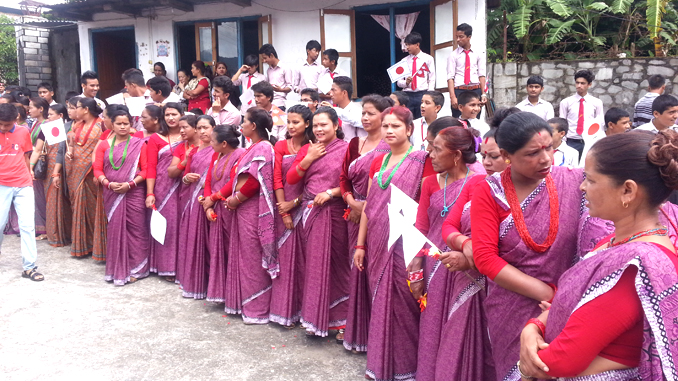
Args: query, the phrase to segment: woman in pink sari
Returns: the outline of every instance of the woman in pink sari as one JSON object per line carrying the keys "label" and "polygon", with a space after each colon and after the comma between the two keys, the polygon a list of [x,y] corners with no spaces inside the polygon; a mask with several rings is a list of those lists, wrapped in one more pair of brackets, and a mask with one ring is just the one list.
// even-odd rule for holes
{"label": "woman in pink sari", "polygon": [[273,280],[272,295],[270,312],[271,320],[288,328],[293,328],[300,319],[304,281],[305,256],[303,241],[303,228],[300,224],[303,216],[304,208],[300,207],[302,193],[304,189],[303,182],[292,184],[287,181],[286,176],[288,172],[292,167],[299,151],[315,138],[312,132],[311,124],[312,112],[308,107],[301,105],[296,105],[287,110],[287,139],[277,142],[275,146],[274,185],[280,219],[276,218],[280,272],[277,278]]}
{"label": "woman in pink sari", "polygon": [[242,127],[243,135],[251,139],[252,144],[232,168],[229,182],[216,193],[211,196],[212,199],[223,199],[228,213],[233,214],[228,251],[229,255],[227,267],[225,311],[230,314],[241,314],[245,324],[268,324],[271,292],[271,282],[278,274],[279,270],[274,217],[276,212],[273,191],[273,172],[274,152],[268,135],[273,125],[272,119],[264,109],[255,108],[247,110]]}
{"label": "woman in pink sari", "polygon": [[591,216],[613,221],[614,233],[604,239],[581,261],[563,274],[558,283],[559,288],[552,305],[542,304],[546,310],[537,317],[528,320],[521,336],[520,358],[511,379],[554,378],[569,380],[639,380],[658,381],[678,379],[676,367],[678,360],[678,309],[678,257],[668,229],[661,221],[659,207],[678,186],[678,134],[670,129],[655,134],[639,131],[609,136],[597,142],[587,154],[585,166],[586,178],[579,187],[585,192]]}
{"label": "woman in pink sari", "polygon": [[[395,185],[408,196],[416,200],[420,191],[422,178],[431,174],[425,171],[427,152],[413,149],[409,139],[414,127],[412,123],[412,114],[407,108],[398,106],[386,109],[382,114],[382,126],[385,141],[391,148],[390,153],[375,155],[370,172],[367,197],[361,217],[360,228],[354,258],[354,265],[361,271],[366,271],[372,305],[369,329],[366,376],[372,379],[385,380],[414,380],[416,375],[419,319],[419,307],[408,286],[408,273],[404,258],[402,237],[388,248],[389,224],[387,209],[391,199],[391,184]],[[366,250],[369,263],[365,263]]]}
{"label": "woman in pink sari", "polygon": [[[349,206],[349,212],[346,218],[348,222],[349,248],[349,257],[353,256],[360,226],[360,219],[366,198],[370,167],[375,155],[381,152],[387,152],[391,149],[383,140],[383,132],[381,126],[381,113],[393,103],[390,98],[377,95],[368,95],[362,98],[362,116],[361,121],[364,129],[368,135],[362,138],[356,136],[350,141],[344,158],[340,180],[340,185],[342,197]],[[361,352],[366,352],[371,304],[371,298],[368,290],[366,273],[358,270],[351,261],[351,271],[347,318],[345,332],[340,332],[337,336],[338,342],[343,342],[345,349]],[[364,263],[368,263],[368,258],[364,258]]]}
{"label": "woman in pink sari", "polygon": [[146,222],[146,210],[144,206],[146,161],[143,141],[130,135],[132,117],[125,111],[120,110],[111,115],[113,131],[109,138],[98,145],[93,170],[95,175],[103,189],[105,211],[107,215],[107,242],[105,280],[121,286],[145,277],[149,275],[148,250],[149,227]]}
{"label": "woman in pink sari", "polygon": [[301,315],[301,321],[306,330],[307,334],[325,337],[330,329],[340,329],[345,327],[348,299],[350,270],[347,244],[348,236],[346,221],[342,218],[345,205],[340,196],[339,181],[342,159],[345,154],[347,143],[342,140],[343,134],[338,125],[338,116],[331,107],[321,107],[313,115],[313,132],[317,143],[310,143],[300,149],[294,162],[287,173],[287,182],[291,184],[304,183],[304,190],[301,197],[303,232],[302,240],[305,244],[305,251],[313,254],[306,257],[304,288]]}
{"label": "woman in pink sari", "polygon": [[214,151],[207,174],[204,191],[204,198],[202,204],[206,217],[210,221],[208,246],[209,256],[209,270],[206,300],[214,302],[224,302],[226,295],[226,277],[228,250],[230,239],[233,214],[228,212],[224,204],[217,199],[212,199],[213,189],[220,189],[229,182],[232,168],[244,153],[244,149],[238,148],[240,135],[235,125],[217,125],[211,135],[211,145]]}
{"label": "woman in pink sari", "polygon": [[174,157],[174,152],[182,142],[179,124],[179,120],[183,115],[183,106],[178,103],[167,103],[163,108],[159,132],[153,135],[148,139],[147,150],[148,163],[147,170],[147,184],[146,207],[150,209],[156,209],[166,219],[167,223],[164,245],[150,237],[150,271],[156,273],[171,282],[175,282],[176,268],[176,261],[178,250],[179,228],[178,199],[179,194],[178,190],[181,183],[179,178],[169,178],[168,169]]}
{"label": "woman in pink sari", "polygon": [[168,174],[172,178],[181,176],[182,185],[179,191],[179,199],[180,233],[178,251],[176,282],[181,285],[183,297],[201,299],[206,298],[207,284],[207,241],[208,235],[207,222],[199,199],[208,170],[213,151],[210,143],[214,120],[208,116],[202,116],[198,118],[192,115],[188,115],[181,118],[179,123],[184,144],[175,151],[172,163],[168,169]]}

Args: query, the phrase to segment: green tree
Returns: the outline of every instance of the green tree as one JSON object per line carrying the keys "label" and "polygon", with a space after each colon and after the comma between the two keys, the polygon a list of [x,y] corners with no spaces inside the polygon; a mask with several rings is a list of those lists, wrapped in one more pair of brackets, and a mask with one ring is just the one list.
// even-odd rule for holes
{"label": "green tree", "polygon": [[14,22],[14,20],[4,15],[0,15],[0,80],[10,84],[18,84],[18,74],[17,51],[15,31],[14,27],[11,25],[1,25],[4,24],[10,24]]}

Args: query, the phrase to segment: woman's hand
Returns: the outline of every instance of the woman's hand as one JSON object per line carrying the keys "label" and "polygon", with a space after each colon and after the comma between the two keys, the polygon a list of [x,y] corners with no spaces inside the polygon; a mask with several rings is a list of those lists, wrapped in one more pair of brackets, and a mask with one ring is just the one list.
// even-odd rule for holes
{"label": "woman's hand", "polygon": [[33,168],[33,166],[31,166],[30,172],[32,180],[34,181],[36,180]]}
{"label": "woman's hand", "polygon": [[318,206],[322,206],[325,203],[331,199],[331,198],[326,192],[322,192],[318,194],[317,194],[314,199],[314,205]]}
{"label": "woman's hand", "polygon": [[294,229],[294,224],[291,215],[290,216],[289,214],[282,217],[284,225],[285,225],[286,229],[290,230]]}
{"label": "woman's hand", "polygon": [[212,222],[216,221],[216,217],[215,219],[216,214],[213,208],[209,208],[205,210],[206,216],[209,221]]}
{"label": "woman's hand", "polygon": [[153,209],[155,205],[156,199],[154,195],[148,195],[145,201],[146,208]]}
{"label": "woman's hand", "polygon": [[204,210],[207,211],[207,210],[212,208],[214,204],[214,200],[213,202],[210,196],[206,197],[202,200],[201,204]]}
{"label": "woman's hand", "polygon": [[110,182],[109,185],[110,190],[111,190],[116,193],[120,194],[124,194],[125,193],[130,189],[129,184],[125,183]]}
{"label": "woman's hand", "polygon": [[542,312],[547,311],[550,309],[551,305],[552,304],[546,301],[542,301],[539,305],[542,311]]}
{"label": "woman's hand", "polygon": [[60,176],[57,176],[52,178],[52,181],[55,187],[55,188],[59,189],[61,185],[61,180]]}
{"label": "woman's hand", "polygon": [[523,374],[536,378],[547,379],[553,378],[544,372],[548,372],[548,366],[538,357],[538,351],[542,350],[548,347],[548,344],[544,342],[544,340],[538,327],[534,324],[528,324],[523,330],[521,334],[520,359],[520,368]]}
{"label": "woman's hand", "polygon": [[292,210],[295,206],[295,205],[294,201],[287,201],[283,202],[277,203],[279,214],[283,214],[287,213]]}
{"label": "woman's hand", "polygon": [[356,224],[359,224],[362,212],[364,206],[364,202],[355,201],[351,201],[349,198],[348,206],[349,204],[350,212],[348,216],[348,220]]}
{"label": "woman's hand", "polygon": [[365,255],[365,250],[363,249],[356,249],[354,254],[353,261],[354,265],[359,271],[363,271],[365,269],[363,264]]}
{"label": "woman's hand", "polygon": [[185,183],[189,184],[197,181],[200,179],[200,175],[196,173],[187,173],[183,178],[184,183]]}
{"label": "woman's hand", "polygon": [[412,292],[413,298],[414,296],[415,301],[419,301],[419,299],[423,296],[424,292],[424,282],[422,279],[421,281],[415,282],[411,282],[410,284],[410,288]]}
{"label": "woman's hand", "polygon": [[325,147],[323,143],[309,143],[309,148],[306,157],[314,161],[323,156],[326,154]]}
{"label": "woman's hand", "polygon": [[99,183],[99,179],[97,177],[93,177],[93,181],[94,185],[98,185]]}
{"label": "woman's hand", "polygon": [[235,209],[239,206],[239,202],[238,201],[235,197],[231,196],[229,196],[225,201],[225,206],[229,209]]}
{"label": "woman's hand", "polygon": [[447,252],[442,252],[439,259],[442,263],[450,272],[463,271],[470,269],[470,266],[464,254],[458,251],[451,251]]}
{"label": "woman's hand", "polygon": [[66,152],[65,156],[68,160],[72,160],[73,156],[72,158],[72,149],[70,148],[66,150]]}

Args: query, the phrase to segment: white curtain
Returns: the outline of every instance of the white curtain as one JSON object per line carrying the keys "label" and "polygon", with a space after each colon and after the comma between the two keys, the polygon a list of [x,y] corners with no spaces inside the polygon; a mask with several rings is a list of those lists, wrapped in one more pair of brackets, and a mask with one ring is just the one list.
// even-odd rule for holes
{"label": "white curtain", "polygon": [[[415,12],[415,13],[395,15],[395,36],[401,40],[401,47],[403,52],[407,51],[404,41],[405,38],[412,30],[420,12]],[[386,15],[371,15],[372,18],[388,31],[390,32],[390,16]]]}

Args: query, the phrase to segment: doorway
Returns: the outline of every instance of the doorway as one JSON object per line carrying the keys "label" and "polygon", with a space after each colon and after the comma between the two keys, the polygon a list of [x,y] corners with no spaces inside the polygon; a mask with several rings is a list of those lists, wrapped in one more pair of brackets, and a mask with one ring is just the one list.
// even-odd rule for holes
{"label": "doorway", "polygon": [[121,78],[121,74],[128,69],[137,67],[137,58],[134,27],[124,27],[122,28],[116,28],[96,30],[91,30],[91,37],[93,53],[93,66],[98,74],[100,87],[98,94],[98,98],[105,99],[121,91],[124,87],[124,83]]}
{"label": "doorway", "polygon": [[[396,36],[395,41],[395,61],[391,62],[390,33],[375,20],[370,15],[389,15],[390,8],[387,4],[384,8],[375,9],[371,6],[366,11],[356,7],[355,15],[356,51],[357,59],[356,66],[356,78],[360,86],[358,90],[358,98],[370,94],[389,95],[392,89],[386,69],[406,57],[408,53],[402,51],[400,41]],[[429,4],[404,7],[394,7],[395,15],[419,12],[419,14],[412,31],[420,33],[422,37],[421,49],[430,55],[430,9]]]}

